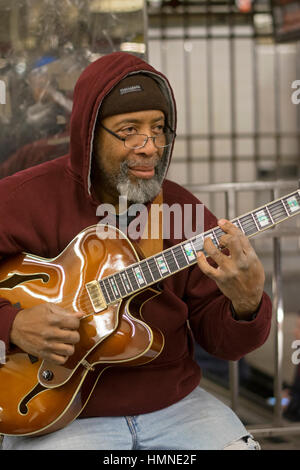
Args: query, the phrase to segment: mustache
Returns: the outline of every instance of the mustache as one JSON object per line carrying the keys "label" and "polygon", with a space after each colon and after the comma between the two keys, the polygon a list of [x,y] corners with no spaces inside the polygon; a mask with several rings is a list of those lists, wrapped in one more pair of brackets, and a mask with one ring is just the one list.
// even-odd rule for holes
{"label": "mustache", "polygon": [[127,162],[129,161],[125,161],[121,163],[121,168],[126,169],[131,169],[136,167],[151,168],[155,168],[158,164],[160,159],[155,159],[151,161],[147,160],[148,161],[141,160],[143,161],[133,161]]}

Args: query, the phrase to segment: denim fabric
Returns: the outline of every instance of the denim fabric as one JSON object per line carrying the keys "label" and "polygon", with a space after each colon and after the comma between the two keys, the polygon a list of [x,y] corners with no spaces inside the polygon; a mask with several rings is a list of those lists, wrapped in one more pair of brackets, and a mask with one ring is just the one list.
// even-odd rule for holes
{"label": "denim fabric", "polygon": [[[3,450],[15,449],[21,450],[141,450],[222,450],[228,446],[228,451],[235,448],[254,449],[259,448],[255,443],[239,419],[229,407],[198,386],[193,392],[176,404],[155,412],[135,416],[115,417],[106,417],[83,419],[77,419],[65,428],[54,433],[39,437],[11,436],[5,436],[3,444]],[[248,437],[248,441],[242,437]]]}

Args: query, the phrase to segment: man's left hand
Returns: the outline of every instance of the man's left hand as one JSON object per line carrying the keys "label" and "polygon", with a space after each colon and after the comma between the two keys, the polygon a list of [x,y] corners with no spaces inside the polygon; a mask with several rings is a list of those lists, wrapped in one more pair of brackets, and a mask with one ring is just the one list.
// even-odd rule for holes
{"label": "man's left hand", "polygon": [[231,300],[235,313],[239,319],[249,319],[257,309],[260,303],[262,297],[265,279],[265,275],[263,267],[248,239],[234,224],[229,221],[224,219],[219,219],[218,224],[225,234],[219,238],[220,248],[227,248],[229,255],[225,254],[221,250],[217,248],[209,237],[204,240],[204,248],[208,256],[217,264],[217,269],[211,266],[202,252],[198,252],[198,265],[205,275],[214,280],[225,296]]}

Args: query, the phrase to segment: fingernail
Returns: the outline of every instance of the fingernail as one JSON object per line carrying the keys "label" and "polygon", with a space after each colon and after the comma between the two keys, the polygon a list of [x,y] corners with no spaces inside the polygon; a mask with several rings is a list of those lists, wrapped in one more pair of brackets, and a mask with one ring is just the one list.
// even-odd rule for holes
{"label": "fingernail", "polygon": [[219,225],[224,225],[226,222],[226,220],[224,219],[219,219],[218,222]]}

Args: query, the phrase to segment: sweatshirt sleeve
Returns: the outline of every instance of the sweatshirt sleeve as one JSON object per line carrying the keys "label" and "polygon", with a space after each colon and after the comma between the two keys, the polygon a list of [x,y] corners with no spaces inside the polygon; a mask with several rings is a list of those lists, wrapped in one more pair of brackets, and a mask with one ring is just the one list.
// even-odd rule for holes
{"label": "sweatshirt sleeve", "polygon": [[[19,245],[16,235],[21,234],[24,229],[25,225],[22,218],[22,211],[26,214],[22,202],[22,195],[15,198],[16,184],[13,184],[15,177],[1,179],[0,186],[0,263],[7,257],[15,255],[23,251],[22,246]],[[2,297],[0,291],[0,341],[5,343],[7,353],[10,346],[10,335],[13,322],[16,316],[21,309],[14,306],[6,299]]]}
{"label": "sweatshirt sleeve", "polygon": [[13,322],[16,316],[21,309],[13,306],[10,302],[3,298],[0,298],[0,341],[4,343],[6,351],[8,352],[10,344],[10,334]]}
{"label": "sweatshirt sleeve", "polygon": [[261,346],[267,339],[271,328],[272,306],[271,300],[266,293],[263,294],[261,303],[254,319],[250,321],[235,320],[231,307],[231,301],[221,293],[214,281],[205,276],[196,265],[192,270],[189,281],[187,285],[186,299],[189,309],[189,323],[195,339],[198,344],[209,353],[219,358],[227,360],[237,360]]}

